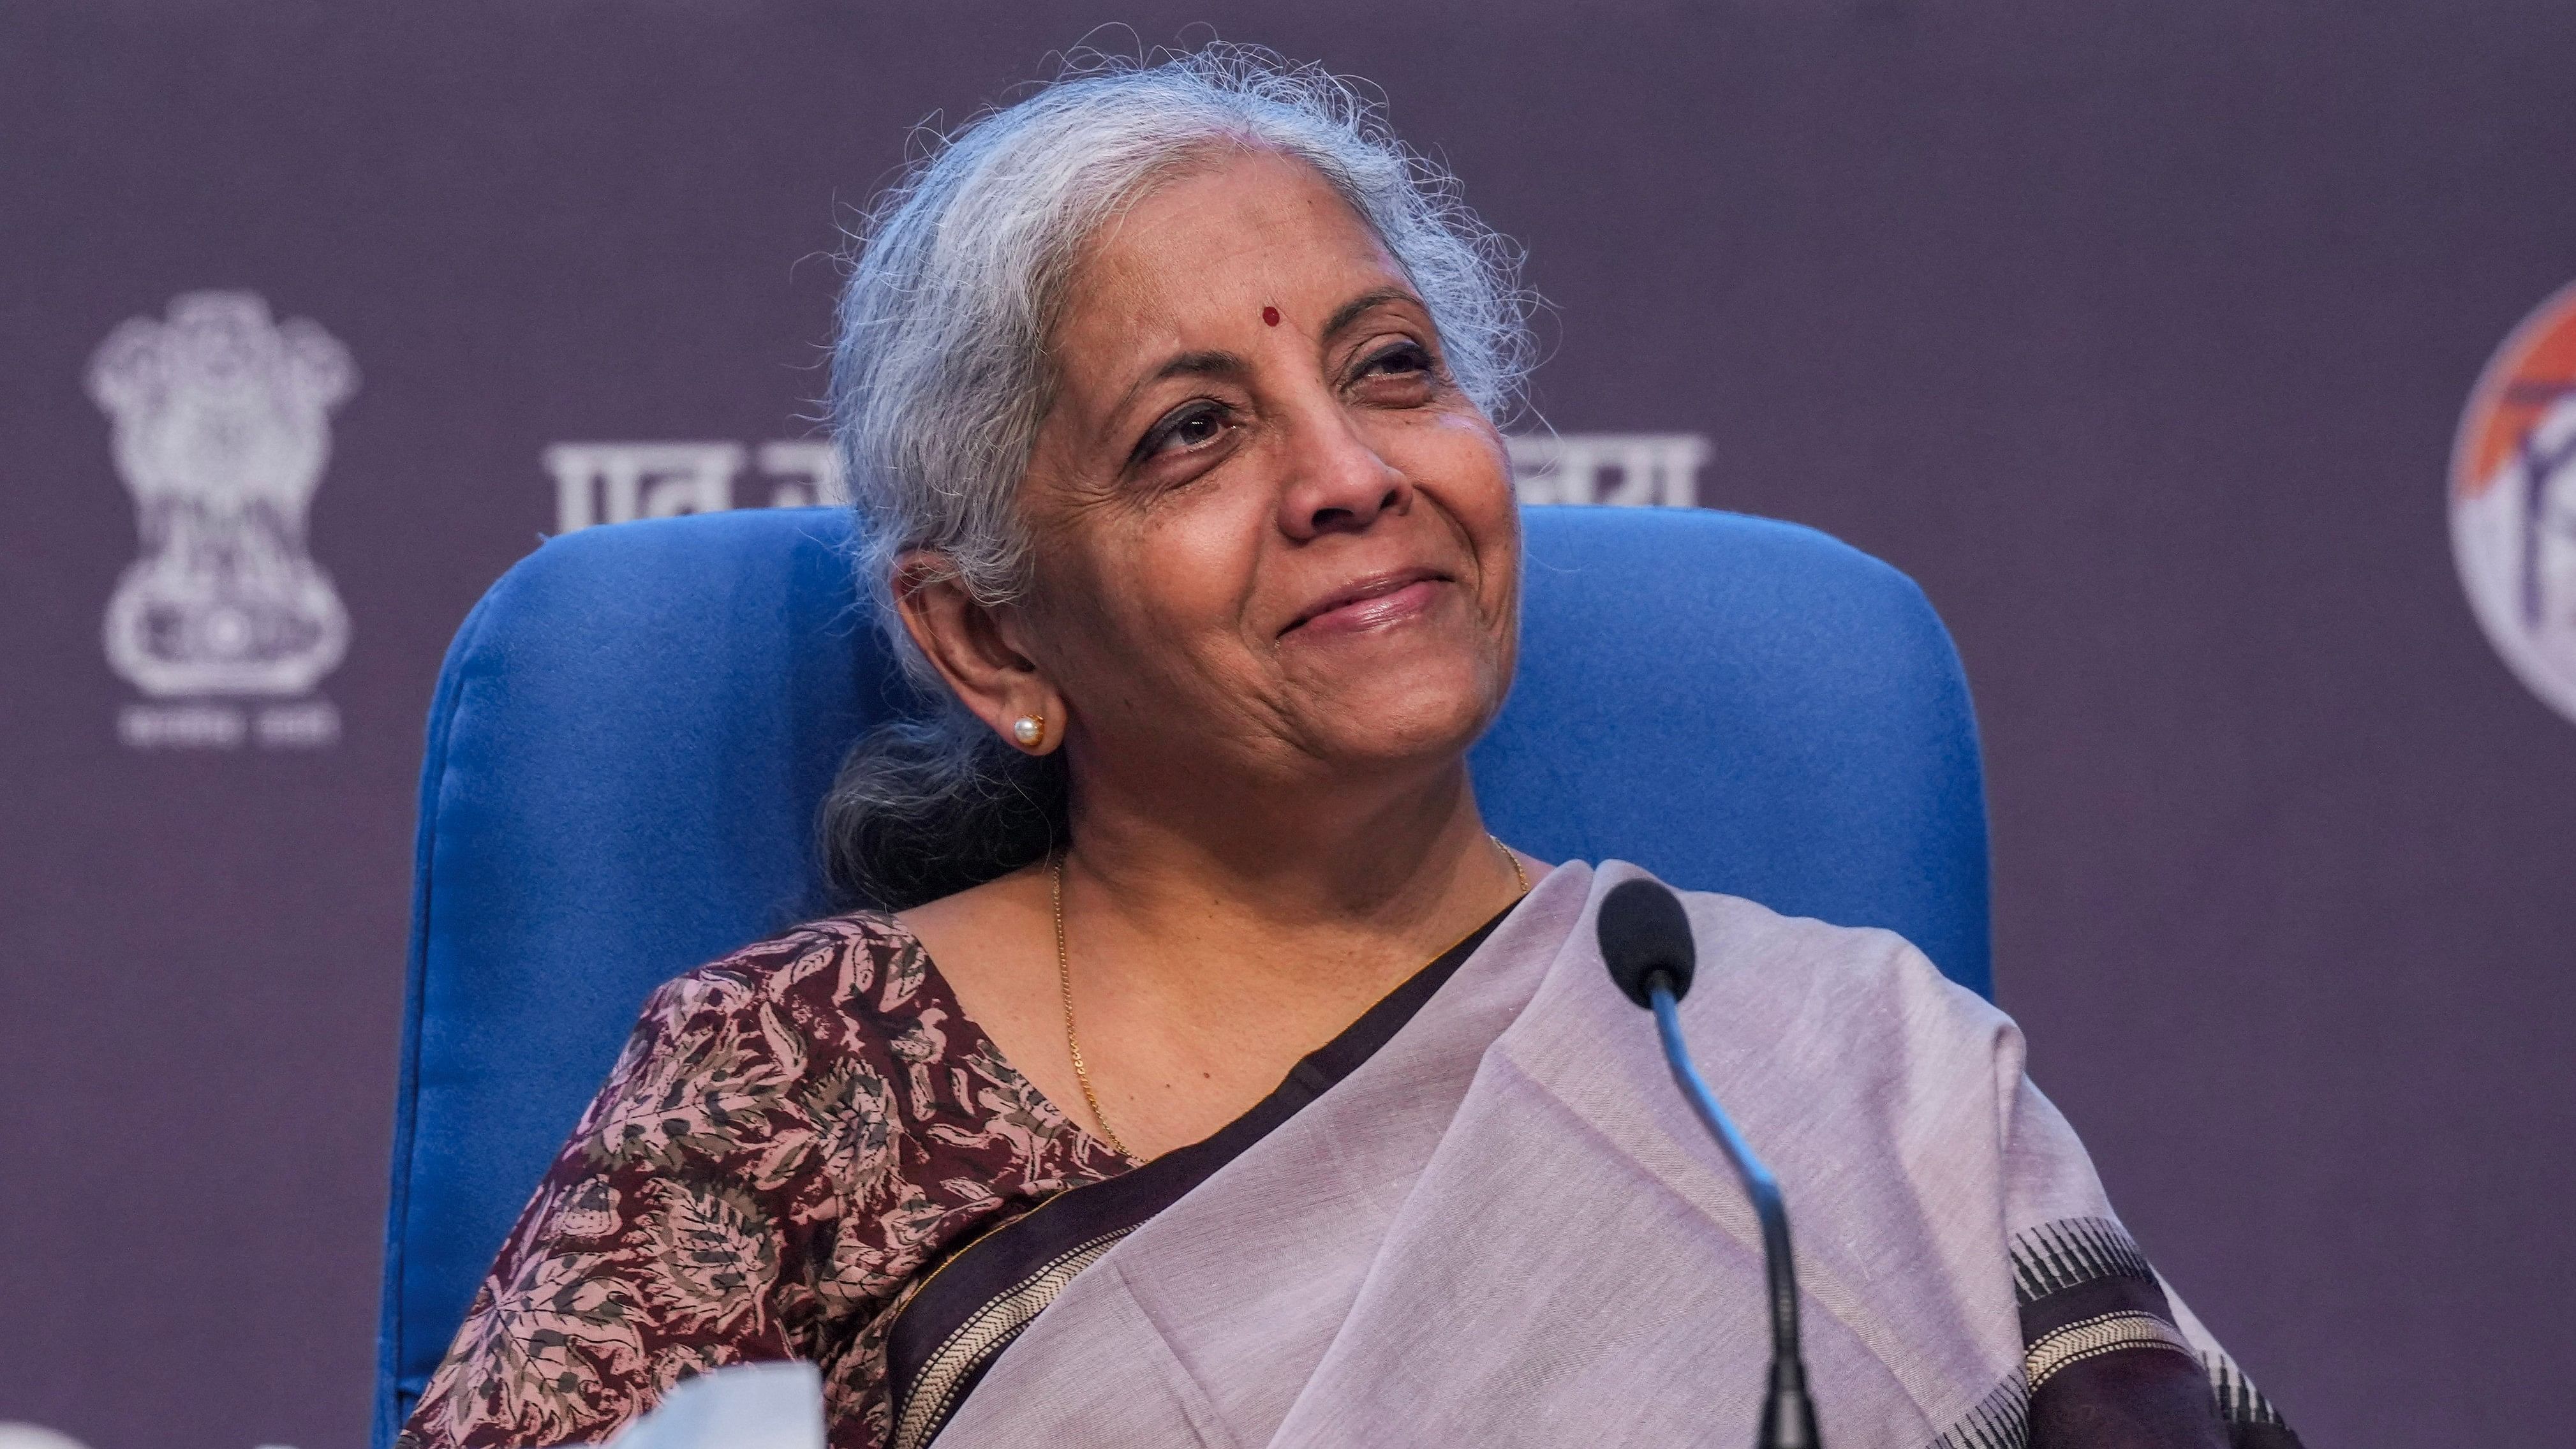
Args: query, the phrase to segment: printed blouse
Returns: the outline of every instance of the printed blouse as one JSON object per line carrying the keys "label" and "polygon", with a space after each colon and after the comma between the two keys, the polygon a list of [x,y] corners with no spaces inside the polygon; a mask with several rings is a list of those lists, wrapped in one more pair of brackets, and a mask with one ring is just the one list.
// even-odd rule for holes
{"label": "printed blouse", "polygon": [[1114,1176],[1134,1165],[1075,1124],[1016,1072],[961,1010],[916,938],[888,916],[861,914],[814,922],[671,981],[653,992],[623,1053],[507,1239],[454,1342],[397,1441],[397,1449],[475,1449],[602,1441],[683,1378],[734,1362],[804,1358],[821,1366],[832,1449],[882,1449],[891,1431],[886,1332],[926,1271],[958,1246],[1068,1188]]}

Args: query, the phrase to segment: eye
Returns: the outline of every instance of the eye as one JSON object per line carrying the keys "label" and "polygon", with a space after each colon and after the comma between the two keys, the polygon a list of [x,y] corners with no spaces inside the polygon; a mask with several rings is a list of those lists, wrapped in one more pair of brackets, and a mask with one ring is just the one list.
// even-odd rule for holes
{"label": "eye", "polygon": [[1419,343],[1404,339],[1378,350],[1361,363],[1358,372],[1361,377],[1382,376],[1404,376],[1430,373],[1433,369],[1433,361],[1428,351]]}
{"label": "eye", "polygon": [[1131,461],[1141,463],[1168,452],[1189,450],[1211,444],[1223,435],[1228,418],[1225,406],[1212,400],[1200,399],[1182,405],[1158,420],[1138,443]]}

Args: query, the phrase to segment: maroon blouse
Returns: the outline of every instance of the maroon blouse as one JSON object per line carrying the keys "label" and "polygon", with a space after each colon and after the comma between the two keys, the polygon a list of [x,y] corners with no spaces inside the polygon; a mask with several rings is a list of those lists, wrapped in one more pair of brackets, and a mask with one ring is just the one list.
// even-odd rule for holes
{"label": "maroon blouse", "polygon": [[886,1329],[924,1274],[955,1247],[1067,1188],[1117,1175],[1134,1165],[1073,1123],[1017,1073],[962,1011],[916,939],[889,916],[863,914],[814,922],[659,987],[609,1077],[513,1229],[446,1357],[397,1441],[397,1449],[553,1444],[605,1439],[680,1379],[727,1363],[798,1358],[821,1365],[833,1449],[880,1449],[890,1433]]}

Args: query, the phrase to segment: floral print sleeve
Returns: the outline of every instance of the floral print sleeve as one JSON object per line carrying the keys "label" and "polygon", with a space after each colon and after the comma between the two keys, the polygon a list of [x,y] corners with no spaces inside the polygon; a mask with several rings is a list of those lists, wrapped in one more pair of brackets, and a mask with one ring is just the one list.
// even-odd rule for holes
{"label": "floral print sleeve", "polygon": [[951,1248],[1068,1187],[1112,1175],[1131,1164],[1077,1128],[1031,1087],[961,1013],[914,938],[887,917],[863,915],[818,922],[667,983],[653,994],[617,1063],[515,1226],[396,1449],[462,1449],[604,1440],[682,1378],[732,1362],[801,1358],[823,1367],[832,1449],[877,1449],[888,1436],[884,1330],[910,1287]]}

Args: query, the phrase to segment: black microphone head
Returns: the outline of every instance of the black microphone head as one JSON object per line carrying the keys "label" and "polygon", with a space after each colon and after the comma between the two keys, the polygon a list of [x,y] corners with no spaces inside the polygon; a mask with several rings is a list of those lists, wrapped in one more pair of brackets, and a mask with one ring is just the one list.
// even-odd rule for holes
{"label": "black microphone head", "polygon": [[1659,970],[1669,976],[1671,992],[1677,1001],[1688,993],[1695,969],[1695,948],[1686,911],[1672,891],[1658,882],[1641,878],[1624,882],[1608,891],[1600,906],[1597,923],[1598,942],[1612,980],[1636,1005],[1650,1006],[1649,977]]}

